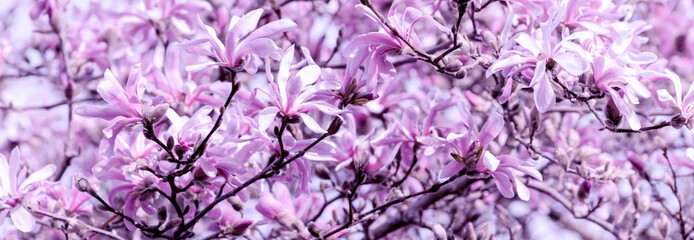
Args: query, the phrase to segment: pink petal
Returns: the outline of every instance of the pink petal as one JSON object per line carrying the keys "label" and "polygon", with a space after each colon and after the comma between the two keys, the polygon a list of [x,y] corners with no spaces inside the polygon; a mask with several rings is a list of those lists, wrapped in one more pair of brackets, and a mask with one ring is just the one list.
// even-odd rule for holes
{"label": "pink petal", "polygon": [[451,161],[443,167],[440,174],[439,175],[439,179],[442,179],[450,177],[462,170],[465,165],[454,160],[452,161]]}
{"label": "pink petal", "polygon": [[291,30],[297,26],[292,20],[286,19],[281,19],[269,23],[258,28],[247,36],[245,41],[254,40],[260,38],[268,38],[281,33]]}
{"label": "pink petal", "polygon": [[504,125],[504,121],[502,116],[498,112],[494,112],[490,114],[489,118],[481,130],[478,138],[482,146],[486,146],[495,138],[497,137],[502,130]]}

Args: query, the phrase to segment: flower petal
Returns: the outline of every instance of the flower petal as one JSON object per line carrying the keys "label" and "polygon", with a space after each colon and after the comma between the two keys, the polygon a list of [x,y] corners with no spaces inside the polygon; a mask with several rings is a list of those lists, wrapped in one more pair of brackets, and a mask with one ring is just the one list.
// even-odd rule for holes
{"label": "flower petal", "polygon": [[327,133],[327,131],[320,126],[314,119],[307,114],[305,113],[301,113],[299,114],[303,121],[306,126],[311,130],[317,133]]}
{"label": "flower petal", "polygon": [[478,137],[481,145],[484,146],[488,145],[490,141],[497,137],[503,128],[504,122],[503,118],[498,112],[493,112],[489,117],[489,118],[481,130]]}
{"label": "flower petal", "polygon": [[576,53],[570,52],[563,52],[559,53],[551,58],[558,63],[565,70],[570,74],[574,76],[579,76],[588,70],[590,66],[589,67],[588,61]]}
{"label": "flower petal", "polygon": [[495,172],[500,163],[500,161],[492,154],[488,151],[485,151],[484,154],[483,165],[489,170],[493,172],[494,170]]}
{"label": "flower petal", "polygon": [[528,50],[536,57],[541,53],[541,50],[536,41],[529,35],[527,33],[521,32],[514,38],[515,41],[524,48]]}
{"label": "flower petal", "polygon": [[45,166],[39,170],[33,173],[25,180],[21,184],[19,187],[20,191],[33,183],[49,178],[55,172],[56,168],[56,166],[52,164],[50,164]]}
{"label": "flower petal", "polygon": [[19,230],[23,232],[29,232],[34,228],[35,224],[35,220],[31,214],[23,207],[19,206],[12,210],[10,216],[13,223],[15,227]]}

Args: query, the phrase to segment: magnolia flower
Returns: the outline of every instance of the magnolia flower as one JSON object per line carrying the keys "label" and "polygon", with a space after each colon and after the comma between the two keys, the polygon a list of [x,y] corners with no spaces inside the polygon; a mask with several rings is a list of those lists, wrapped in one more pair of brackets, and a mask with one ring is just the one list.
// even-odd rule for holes
{"label": "magnolia flower", "polygon": [[[297,26],[294,22],[288,19],[281,19],[256,28],[263,11],[262,9],[256,9],[240,17],[234,16],[230,21],[224,44],[217,36],[217,34],[213,28],[203,23],[202,19],[198,15],[198,22],[208,35],[206,39],[196,39],[184,45],[188,46],[188,50],[199,54],[216,58],[216,62],[208,62],[190,66],[185,69],[190,72],[197,72],[216,65],[228,67],[234,69],[244,69],[250,73],[255,73],[258,67],[256,62],[261,58],[270,57],[276,59],[280,59],[282,50],[274,43],[271,37],[290,30]],[[212,51],[194,46],[210,42]],[[251,56],[248,58],[243,58],[247,56]]]}
{"label": "magnolia flower", "polygon": [[[558,9],[547,22],[542,23],[539,31],[534,31],[532,36],[524,32],[518,34],[512,38],[520,47],[513,50],[509,50],[502,53],[499,58],[486,72],[486,76],[489,77],[496,72],[503,71],[506,77],[510,78],[519,72],[534,67],[534,74],[530,83],[534,91],[534,97],[536,106],[540,112],[545,112],[555,104],[555,95],[550,78],[547,74],[547,70],[552,70],[556,63],[571,75],[575,76],[579,76],[589,69],[589,64],[592,60],[591,56],[577,44],[570,41],[588,34],[585,32],[578,32],[565,37],[557,43],[552,38],[552,34],[563,18],[564,12]],[[508,44],[513,44],[513,41],[509,41],[504,49],[510,48]]]}
{"label": "magnolia flower", "polygon": [[20,152],[17,146],[11,151],[10,161],[8,162],[4,155],[0,153],[0,225],[4,221],[8,214],[9,214],[13,224],[18,229],[23,232],[28,232],[32,230],[35,225],[35,220],[31,214],[22,204],[22,202],[28,194],[36,189],[35,183],[42,181],[51,176],[56,171],[56,166],[52,164],[47,165],[27,177],[26,176],[27,169],[21,166]]}
{"label": "magnolia flower", "polygon": [[320,84],[315,84],[319,78],[321,73],[321,69],[310,57],[307,50],[303,49],[308,65],[302,68],[294,75],[290,74],[291,63],[294,57],[294,46],[290,46],[285,52],[280,62],[280,66],[275,79],[271,74],[269,62],[266,62],[267,74],[272,92],[269,93],[262,89],[255,89],[267,95],[272,100],[273,106],[264,109],[258,115],[258,126],[260,131],[266,130],[271,124],[278,112],[287,117],[299,117],[306,126],[311,130],[317,133],[327,133],[307,112],[318,111],[331,115],[335,115],[343,112],[334,106],[317,97],[316,93],[320,91],[324,91]]}
{"label": "magnolia flower", "polygon": [[105,71],[103,80],[98,84],[97,89],[100,96],[110,105],[106,106],[96,105],[89,105],[78,107],[75,111],[76,114],[88,117],[100,118],[107,120],[113,120],[113,123],[107,128],[102,131],[106,140],[102,146],[108,149],[106,153],[112,152],[117,135],[125,128],[133,128],[139,125],[144,121],[151,123],[157,122],[166,112],[169,104],[163,103],[150,107],[154,101],[147,101],[143,98],[147,81],[140,75],[140,66],[139,64],[132,67],[127,81],[125,89],[121,85],[109,69]]}
{"label": "magnolia flower", "polygon": [[504,121],[501,115],[495,112],[492,113],[480,132],[477,131],[468,109],[463,103],[459,103],[458,107],[463,119],[463,123],[469,128],[467,134],[458,134],[452,133],[446,136],[452,147],[454,161],[449,162],[442,170],[440,177],[445,178],[452,176],[461,170],[466,167],[474,169],[479,172],[486,172],[491,174],[494,179],[496,186],[504,197],[511,198],[514,196],[514,186],[520,199],[527,201],[529,198],[529,191],[525,185],[519,180],[517,174],[521,172],[542,181],[542,175],[528,163],[510,155],[496,156],[489,152],[486,148],[491,141],[498,136],[503,128]]}
{"label": "magnolia flower", "polygon": [[669,103],[675,110],[679,112],[682,117],[688,121],[694,116],[694,84],[690,84],[690,86],[686,94],[682,97],[682,86],[681,82],[680,77],[671,71],[666,69],[664,75],[672,81],[675,89],[676,97],[673,97],[667,90],[663,89],[657,90],[658,100],[664,102]]}
{"label": "magnolia flower", "polygon": [[295,226],[303,231],[301,235],[308,235],[302,220],[313,216],[317,213],[319,209],[313,206],[319,206],[323,204],[323,198],[315,194],[309,195],[304,195],[296,199],[292,196],[288,188],[283,184],[279,182],[275,182],[272,186],[272,193],[263,193],[260,198],[256,207],[257,211],[267,218],[274,220],[287,227],[293,227]]}
{"label": "magnolia flower", "polygon": [[626,34],[610,44],[604,55],[595,57],[593,66],[593,78],[598,89],[608,92],[619,110],[626,118],[630,126],[633,130],[637,130],[641,128],[641,124],[633,108],[628,104],[639,104],[638,96],[646,98],[650,97],[650,93],[646,87],[639,81],[639,77],[649,75],[663,75],[639,69],[638,64],[644,64],[653,62],[656,58],[654,54],[647,52],[636,54],[628,52],[627,50],[634,40],[633,34]]}
{"label": "magnolia flower", "polygon": [[382,32],[373,32],[364,34],[357,37],[345,48],[344,56],[349,57],[346,71],[348,76],[354,76],[360,65],[366,61],[363,78],[375,85],[375,79],[381,78],[388,80],[392,79],[395,73],[395,69],[392,63],[386,59],[386,53],[393,52],[399,53],[410,47],[397,36],[401,36],[409,42],[415,47],[419,47],[419,39],[414,31],[414,25],[423,20],[430,22],[439,30],[450,35],[450,30],[435,20],[431,16],[423,14],[418,8],[410,7],[406,7],[403,13],[399,13],[396,7],[392,8],[388,16],[388,21],[393,28],[391,28],[382,23],[379,17],[365,5],[359,4],[354,7],[380,26]]}

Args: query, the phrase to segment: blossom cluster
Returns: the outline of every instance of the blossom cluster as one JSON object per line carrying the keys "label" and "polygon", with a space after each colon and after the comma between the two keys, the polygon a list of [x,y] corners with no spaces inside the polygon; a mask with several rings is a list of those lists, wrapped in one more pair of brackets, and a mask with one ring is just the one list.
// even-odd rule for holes
{"label": "blossom cluster", "polygon": [[694,239],[694,68],[694,4],[691,0],[620,1],[600,0],[267,0],[256,1],[176,0],[99,1],[95,0],[10,0],[0,4],[0,144],[0,237],[11,239],[429,239]]}

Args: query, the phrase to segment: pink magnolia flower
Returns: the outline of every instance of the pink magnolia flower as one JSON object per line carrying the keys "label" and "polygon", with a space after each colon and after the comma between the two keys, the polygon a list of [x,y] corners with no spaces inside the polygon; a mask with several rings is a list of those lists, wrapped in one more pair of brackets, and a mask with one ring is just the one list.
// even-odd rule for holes
{"label": "pink magnolia flower", "polygon": [[92,197],[88,194],[80,191],[76,188],[65,189],[62,184],[58,183],[50,183],[43,185],[46,191],[46,195],[57,203],[62,204],[61,206],[65,211],[68,216],[79,213],[91,213],[93,206],[89,204],[85,204]]}
{"label": "pink magnolia flower", "polygon": [[163,116],[168,108],[168,104],[158,104],[154,107],[150,107],[152,103],[159,103],[162,99],[147,100],[143,99],[146,85],[146,80],[140,75],[140,66],[139,64],[132,67],[127,81],[125,90],[108,68],[104,74],[104,78],[98,85],[97,90],[99,94],[109,105],[105,106],[97,105],[91,105],[81,106],[76,109],[75,113],[82,116],[98,118],[114,121],[108,128],[102,130],[106,141],[101,147],[105,149],[105,153],[111,154],[117,135],[125,128],[130,129],[134,129],[141,125],[144,120],[155,122]]}
{"label": "pink magnolia flower", "polygon": [[[288,19],[282,19],[274,21],[260,27],[256,27],[263,12],[263,9],[256,9],[240,17],[234,16],[229,24],[224,44],[221,42],[213,28],[203,23],[202,19],[198,16],[199,25],[207,32],[207,38],[194,40],[186,44],[188,50],[206,56],[214,57],[217,62],[208,62],[186,67],[187,71],[194,72],[201,71],[209,67],[218,65],[227,67],[237,70],[244,69],[251,74],[257,72],[259,58],[270,57],[276,59],[281,58],[281,50],[274,42],[271,37],[288,31],[296,27],[295,23]],[[212,51],[195,46],[205,43],[210,43]]]}
{"label": "pink magnolia flower", "polygon": [[669,70],[665,69],[665,76],[670,79],[673,83],[675,90],[676,97],[673,97],[667,90],[663,89],[657,90],[658,100],[664,102],[669,103],[671,107],[677,111],[683,117],[688,121],[694,116],[694,84],[690,84],[690,86],[686,94],[682,97],[682,84],[679,76]]}
{"label": "pink magnolia flower", "polygon": [[[266,62],[267,76],[270,82],[271,94],[262,89],[256,89],[256,91],[262,92],[270,98],[273,106],[268,107],[262,110],[258,115],[258,124],[260,132],[266,130],[273,122],[277,114],[280,113],[287,117],[299,117],[308,128],[317,133],[325,133],[327,132],[317,121],[307,114],[309,112],[318,111],[330,115],[335,115],[344,112],[320,98],[315,94],[321,91],[326,91],[320,83],[316,83],[319,78],[321,73],[321,69],[311,58],[309,54],[304,54],[309,65],[302,68],[294,75],[290,74],[291,63],[294,57],[294,46],[290,46],[285,52],[280,62],[280,66],[275,79],[271,74],[269,62]],[[306,49],[304,52],[308,53]]]}
{"label": "pink magnolia flower", "polygon": [[35,220],[29,211],[23,206],[22,202],[28,194],[37,189],[35,183],[42,181],[51,176],[56,171],[56,166],[52,164],[47,165],[27,177],[26,176],[27,169],[20,166],[21,162],[21,155],[17,146],[11,152],[9,163],[3,154],[0,154],[0,224],[4,221],[8,214],[9,214],[13,224],[18,229],[23,232],[29,232],[35,227]]}
{"label": "pink magnolia flower", "polygon": [[626,118],[631,128],[635,130],[640,129],[641,124],[636,114],[634,108],[629,104],[639,104],[638,96],[646,98],[650,97],[650,92],[638,79],[643,76],[660,75],[657,73],[641,69],[640,64],[646,64],[657,60],[654,54],[647,52],[637,54],[627,51],[634,40],[633,34],[626,34],[610,44],[604,55],[595,57],[593,66],[593,75],[596,86],[601,90],[608,92],[618,109]]}
{"label": "pink magnolia flower", "polygon": [[[512,38],[520,47],[514,48],[503,52],[495,63],[490,66],[486,73],[487,77],[489,77],[500,70],[509,79],[516,74],[526,69],[534,68],[534,74],[529,86],[533,87],[535,103],[540,112],[544,112],[551,108],[555,103],[555,95],[552,85],[552,81],[547,74],[547,70],[552,70],[556,63],[571,75],[575,76],[579,76],[589,69],[589,65],[592,61],[592,57],[579,45],[570,41],[587,34],[587,32],[577,32],[565,37],[556,44],[552,35],[562,19],[565,10],[558,9],[547,22],[542,23],[539,31],[535,31],[530,34],[523,32],[519,33]],[[504,49],[511,48],[508,46],[513,46],[513,41],[509,41]]]}
{"label": "pink magnolia flower", "polygon": [[272,193],[263,193],[260,198],[256,207],[257,211],[267,218],[278,222],[287,227],[291,228],[297,226],[303,231],[302,235],[308,235],[308,231],[303,226],[302,220],[314,216],[320,209],[313,207],[323,205],[323,198],[315,194],[307,195],[303,195],[294,200],[288,188],[283,184],[279,182],[275,182],[272,186]]}
{"label": "pink magnolia flower", "polygon": [[[463,119],[463,123],[468,127],[467,133],[463,134],[450,133],[447,138],[452,147],[454,161],[452,161],[443,167],[440,177],[445,178],[452,176],[467,166],[468,167],[474,167],[475,171],[490,173],[494,179],[496,186],[504,197],[511,198],[514,196],[514,187],[518,194],[519,198],[526,201],[529,199],[529,191],[525,185],[517,178],[520,171],[541,181],[543,176],[529,163],[510,155],[496,156],[489,152],[486,148],[491,141],[498,136],[503,128],[504,121],[501,115],[495,112],[492,113],[480,132],[478,132],[473,122],[469,111],[463,103],[459,103],[458,108]],[[479,160],[476,165],[472,166],[474,158]]]}
{"label": "pink magnolia flower", "polygon": [[391,80],[395,73],[395,69],[392,63],[386,59],[387,53],[394,52],[398,54],[405,49],[409,49],[406,43],[396,36],[394,30],[401,36],[410,42],[413,46],[418,48],[420,44],[420,40],[414,31],[415,24],[423,20],[431,22],[433,26],[445,33],[450,33],[450,30],[435,20],[430,16],[424,14],[416,8],[412,7],[407,7],[402,13],[394,5],[387,17],[388,21],[394,29],[388,27],[380,21],[378,16],[365,5],[359,4],[354,7],[380,26],[380,32],[373,32],[364,34],[357,37],[348,44],[343,55],[349,58],[346,71],[346,76],[354,76],[360,65],[366,61],[363,77],[369,82],[374,82],[378,79]]}

